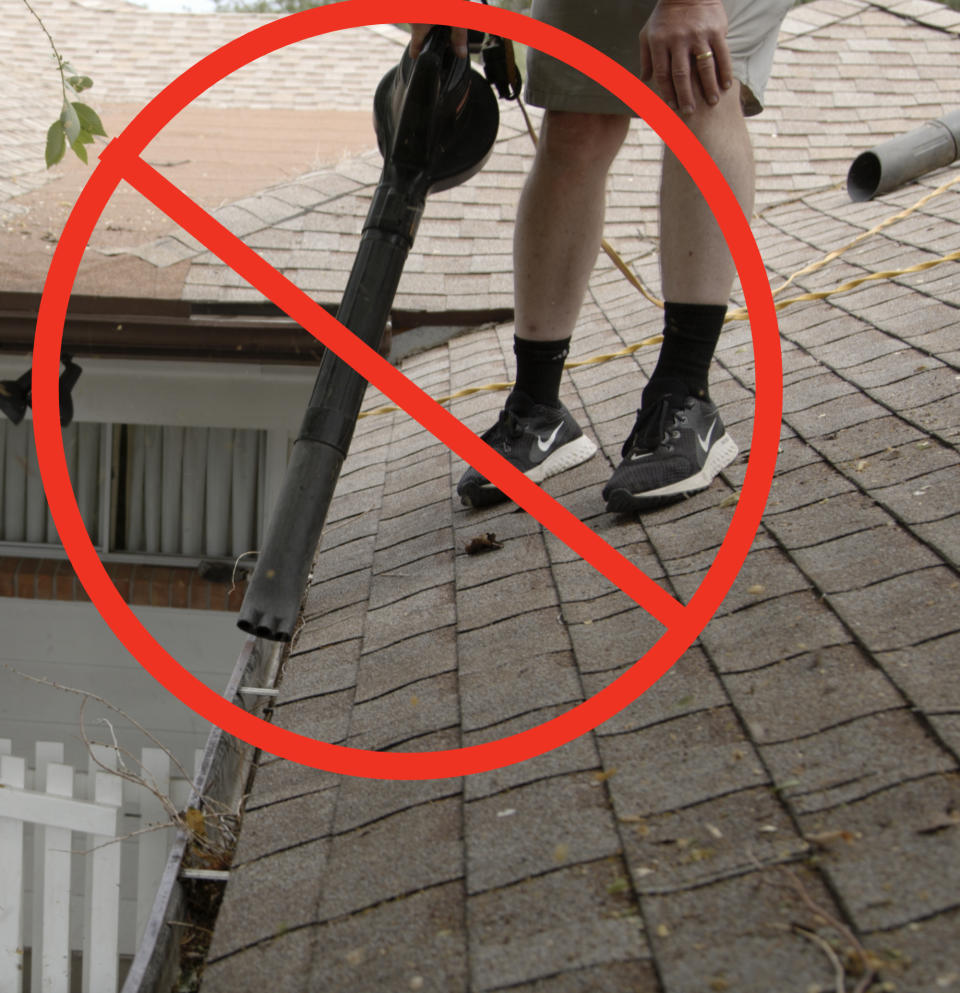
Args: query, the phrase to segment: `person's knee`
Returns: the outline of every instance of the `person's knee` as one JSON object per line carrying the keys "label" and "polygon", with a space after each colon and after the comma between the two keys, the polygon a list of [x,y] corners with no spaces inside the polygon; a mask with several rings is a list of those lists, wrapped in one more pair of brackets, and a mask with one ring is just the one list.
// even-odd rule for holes
{"label": "person's knee", "polygon": [[549,111],[545,114],[540,139],[540,154],[564,163],[565,167],[573,169],[609,168],[626,138],[631,119],[625,115]]}
{"label": "person's knee", "polygon": [[746,135],[740,96],[740,84],[736,82],[730,89],[722,93],[719,102],[713,106],[707,104],[702,100],[698,101],[696,108],[692,114],[684,115],[683,121],[695,136],[701,141],[712,132],[722,134],[728,137],[740,134]]}

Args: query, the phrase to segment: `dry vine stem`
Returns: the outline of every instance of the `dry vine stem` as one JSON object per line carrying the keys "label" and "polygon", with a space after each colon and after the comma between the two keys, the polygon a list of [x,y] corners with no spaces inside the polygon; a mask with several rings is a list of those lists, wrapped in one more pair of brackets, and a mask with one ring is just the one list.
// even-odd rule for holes
{"label": "dry vine stem", "polygon": [[843,965],[828,942],[815,932],[794,923],[792,930],[806,938],[818,946],[824,953],[833,965],[835,974],[835,993],[845,993],[846,985],[846,977]]}
{"label": "dry vine stem", "polygon": [[[863,974],[852,993],[866,993],[876,975],[870,954],[857,938],[843,922],[838,920],[818,905],[809,895],[798,876],[785,865],[776,866],[786,875],[791,887],[797,894],[808,909],[818,918],[836,931],[847,940],[862,966]],[[846,975],[843,967],[832,948],[826,953],[829,944],[809,929],[793,924],[792,929],[815,943],[824,950],[834,968],[836,980],[843,979],[836,988],[843,993],[845,986]],[[751,846],[748,846],[747,855],[758,870],[762,870],[767,867],[754,854]],[[839,967],[842,977],[836,972]]]}
{"label": "dry vine stem", "polygon": [[256,556],[259,554],[258,550],[251,550],[240,554],[235,560],[231,577],[231,585],[228,591],[228,596],[232,595],[236,588],[236,578],[240,563],[245,557],[252,556]]}
{"label": "dry vine stem", "polygon": [[[111,839],[103,844],[112,844],[140,834],[172,826],[184,831],[195,845],[220,858],[232,848],[236,836],[227,822],[238,816],[237,812],[225,810],[209,811],[217,824],[218,832],[227,840],[227,844],[218,844],[196,829],[185,814],[177,810],[171,799],[158,788],[157,784],[138,774],[128,770],[123,760],[124,755],[143,769],[142,762],[119,745],[110,722],[106,721],[114,741],[113,747],[122,769],[111,768],[98,757],[87,734],[84,719],[84,709],[89,701],[97,702],[129,722],[168,756],[175,767],[188,782],[192,782],[192,778],[172,752],[136,719],[106,699],[90,691],[67,686],[46,678],[27,674],[4,662],[4,668],[23,679],[82,697],[79,722],[81,737],[93,762],[104,771],[146,789],[157,798],[170,818],[166,823],[148,826],[128,835]],[[202,798],[204,806],[212,805],[208,798]]]}
{"label": "dry vine stem", "polygon": [[871,957],[859,940],[843,922],[838,920],[814,902],[795,873],[786,866],[780,866],[782,872],[786,875],[791,886],[811,912],[839,933],[851,946],[858,958],[864,971],[859,981],[855,987],[853,993],[866,993],[872,983],[877,971],[872,967]]}

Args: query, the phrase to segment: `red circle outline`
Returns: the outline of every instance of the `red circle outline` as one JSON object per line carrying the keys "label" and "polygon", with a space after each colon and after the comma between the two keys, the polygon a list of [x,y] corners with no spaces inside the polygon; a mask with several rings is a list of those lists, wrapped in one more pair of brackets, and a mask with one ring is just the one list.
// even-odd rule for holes
{"label": "red circle outline", "polygon": [[[52,261],[39,310],[34,349],[34,426],[41,474],[53,519],[79,579],[109,627],[148,672],[197,714],[264,751],[335,773],[372,778],[418,780],[468,775],[510,765],[549,751],[589,731],[627,706],[664,674],[706,626],[741,569],[760,522],[772,480],[778,446],[782,395],[781,368],[776,312],[760,254],[747,221],[713,161],[679,119],[658,98],[622,67],[577,39],[520,14],[458,0],[405,0],[400,6],[380,0],[346,0],[273,21],[229,43],[192,66],[154,98],[107,148],[70,214]],[[741,494],[726,536],[707,575],[687,605],[676,610],[665,634],[627,672],[583,703],[549,721],[521,733],[483,744],[436,752],[376,752],[316,741],[256,718],[203,685],[166,652],[136,619],[108,576],[84,528],[67,470],[58,415],[57,382],[60,348],[69,297],[81,257],[104,206],[130,163],[169,120],[210,85],[256,58],[302,39],[348,28],[395,21],[401,8],[409,21],[478,27],[540,49],[596,79],[640,115],[666,142],[697,183],[715,215],[734,256],[751,319],[756,369],[756,413],[750,453]],[[494,480],[544,522],[565,523],[539,488],[506,472],[481,450],[487,448],[444,410],[460,431],[444,420],[444,436],[457,437],[455,448]],[[308,329],[370,378],[387,378],[376,357],[332,318],[319,319]],[[394,380],[391,384],[410,413],[440,437],[440,415]],[[614,579],[633,596],[636,584]]]}

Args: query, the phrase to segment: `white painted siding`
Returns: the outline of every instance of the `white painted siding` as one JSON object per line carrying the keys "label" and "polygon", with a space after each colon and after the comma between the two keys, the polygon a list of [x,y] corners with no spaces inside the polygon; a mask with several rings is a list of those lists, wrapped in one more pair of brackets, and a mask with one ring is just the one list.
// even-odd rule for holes
{"label": "white painted siding", "polygon": [[[29,674],[84,689],[103,696],[147,726],[190,768],[194,749],[203,745],[208,729],[206,723],[173,698],[148,675],[117,640],[91,604],[0,598],[0,661]],[[136,606],[132,610],[157,640],[195,676],[219,692],[223,689],[246,637],[236,627],[234,613]],[[0,736],[13,739],[14,754],[30,754],[35,740],[61,740],[67,744],[66,763],[86,766],[84,749],[78,738],[79,697],[25,681],[0,667]],[[134,745],[137,754],[144,741],[134,740],[134,732],[114,715],[109,717],[126,741]],[[89,704],[85,716],[91,728],[102,731],[93,721],[107,715],[103,708]]]}
{"label": "white painted siding", "polygon": [[[0,661],[27,674],[90,691],[111,701],[150,729],[192,776],[195,750],[204,746],[210,726],[169,694],[146,673],[115,638],[91,604],[0,598]],[[0,666],[0,738],[12,738],[13,754],[32,755],[36,740],[58,741],[64,743],[64,762],[86,769],[88,758],[79,733],[80,697],[26,681]],[[223,690],[246,637],[236,628],[234,613],[143,607],[131,609],[156,639],[196,677],[218,692]],[[136,756],[149,742],[126,721],[101,706],[90,703],[83,716],[91,739],[110,743],[110,730],[96,721],[103,716],[111,721],[122,747]],[[136,903],[135,882],[136,849],[125,843],[122,874],[121,952],[131,954],[135,946]],[[120,827],[127,834],[140,828],[140,818],[130,815],[127,803]],[[81,892],[81,866],[74,865],[75,893]],[[72,944],[78,949],[81,934],[74,928]],[[131,788],[125,785],[124,798],[131,798]]]}

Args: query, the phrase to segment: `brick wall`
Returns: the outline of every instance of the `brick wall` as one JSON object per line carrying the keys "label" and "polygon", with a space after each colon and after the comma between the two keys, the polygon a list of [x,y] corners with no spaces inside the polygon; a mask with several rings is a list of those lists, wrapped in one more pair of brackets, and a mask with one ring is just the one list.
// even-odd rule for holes
{"label": "brick wall", "polygon": [[[231,583],[215,581],[200,577],[197,568],[156,566],[125,563],[106,563],[105,568],[124,600],[131,605],[234,611],[240,610],[246,584],[238,580],[231,590]],[[57,559],[0,556],[0,596],[30,599],[69,601],[90,601],[69,562]]]}

